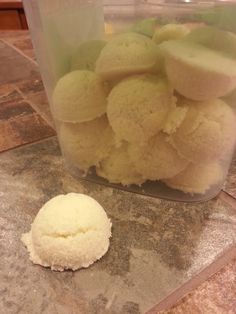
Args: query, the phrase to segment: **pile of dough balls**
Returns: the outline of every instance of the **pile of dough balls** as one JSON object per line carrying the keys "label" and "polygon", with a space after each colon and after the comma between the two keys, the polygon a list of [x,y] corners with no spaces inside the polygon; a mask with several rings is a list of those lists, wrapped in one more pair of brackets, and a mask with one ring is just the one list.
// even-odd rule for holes
{"label": "pile of dough balls", "polygon": [[227,96],[236,89],[236,38],[234,34],[211,27],[201,26],[191,30],[186,25],[170,24],[155,29],[153,18],[137,24],[127,32],[113,36],[109,41],[95,40],[81,44],[71,58],[71,72],[60,78],[55,87],[52,102],[52,112],[58,123],[58,134],[62,150],[67,160],[86,173],[91,167],[95,167],[97,174],[110,182],[125,185],[140,185],[149,180],[160,180],[170,187],[190,194],[199,193],[204,194],[210,187],[221,183],[225,176],[224,161],[230,158],[234,148],[236,139],[236,129],[235,114],[227,102]]}

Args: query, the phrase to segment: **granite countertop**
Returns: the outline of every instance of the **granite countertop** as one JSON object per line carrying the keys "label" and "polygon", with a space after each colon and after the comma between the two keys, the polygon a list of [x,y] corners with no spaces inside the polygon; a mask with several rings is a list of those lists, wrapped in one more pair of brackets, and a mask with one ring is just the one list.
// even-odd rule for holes
{"label": "granite countertop", "polygon": [[[184,313],[235,313],[236,269],[236,158],[232,163],[227,180],[223,189],[213,200],[202,203],[187,204],[162,200],[115,189],[71,177],[65,169],[58,145],[52,119],[28,32],[24,31],[0,32],[0,193],[1,197],[0,212],[0,247],[1,251],[0,268],[0,313],[80,313],[84,314],[97,313]],[[44,202],[58,194],[71,191],[86,193],[97,199],[104,207],[113,223],[113,235],[109,251],[103,259],[89,268],[74,272],[57,273],[33,264],[29,261],[26,250],[20,241],[20,235],[28,230],[37,212]]]}

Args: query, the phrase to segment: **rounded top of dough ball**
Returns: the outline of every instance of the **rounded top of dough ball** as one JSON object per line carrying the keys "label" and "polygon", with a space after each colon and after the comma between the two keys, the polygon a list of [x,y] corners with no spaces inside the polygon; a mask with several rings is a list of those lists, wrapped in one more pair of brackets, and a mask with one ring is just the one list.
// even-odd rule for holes
{"label": "rounded top of dough ball", "polygon": [[84,70],[73,71],[67,74],[60,79],[57,83],[53,93],[52,102],[52,111],[55,118],[60,121],[67,122],[82,122],[89,121],[104,114],[106,110],[106,99],[108,92],[106,85],[102,81],[96,74],[90,71]]}
{"label": "rounded top of dough ball", "polygon": [[196,194],[194,193],[200,194],[204,194],[210,187],[219,183],[224,179],[224,173],[222,168],[218,162],[213,162],[206,164],[191,164],[181,172],[175,176],[171,178],[164,180],[165,183],[172,188],[182,191],[186,193]]}
{"label": "rounded top of dough ball", "polygon": [[214,160],[228,156],[232,153],[236,138],[236,121],[235,116],[231,108],[226,103],[219,99],[206,102],[196,102],[185,99],[182,104],[188,105],[188,111],[182,123],[175,133],[172,136],[171,142],[181,155],[194,163],[196,163]]}
{"label": "rounded top of dough ball", "polygon": [[184,25],[178,24],[167,24],[163,26],[156,30],[153,36],[153,41],[157,44],[159,44],[165,41],[174,39],[178,39],[182,38],[188,34],[189,33],[189,29]]}
{"label": "rounded top of dough ball", "polygon": [[211,49],[219,51],[235,58],[236,56],[236,36],[234,33],[226,31],[223,30],[215,27],[209,26],[203,26],[193,29],[185,38],[185,40],[199,44]]}
{"label": "rounded top of dough ball", "polygon": [[187,98],[198,101],[209,100],[226,95],[236,87],[236,60],[223,53],[220,51],[210,49],[202,45],[186,40],[170,40],[163,43],[159,46],[165,58],[165,68],[168,78],[174,89]]}
{"label": "rounded top of dough ball", "polygon": [[32,225],[31,233],[23,235],[23,242],[29,247],[29,241],[31,246],[31,258],[33,262],[57,270],[71,269],[75,270],[83,267],[87,267],[103,256],[107,252],[109,245],[109,239],[111,236],[111,223],[101,205],[95,200],[87,195],[74,193],[70,193],[65,195],[58,195],[47,202],[39,211]]}
{"label": "rounded top of dough ball", "polygon": [[188,165],[188,161],[180,156],[177,152],[168,141],[169,137],[164,135],[161,131],[158,134],[151,138],[150,138],[148,142],[143,145],[130,144],[129,149],[129,154],[131,159],[137,171],[146,179],[152,180],[156,180],[173,177],[184,169]]}
{"label": "rounded top of dough ball", "polygon": [[125,186],[133,184],[141,185],[145,181],[143,177],[137,172],[133,164],[130,159],[127,148],[128,148],[128,144],[124,142],[121,146],[116,148],[114,147],[108,157],[101,161],[99,165],[96,169],[98,175],[102,177],[107,179],[110,183],[120,183]]}
{"label": "rounded top of dough ball", "polygon": [[101,51],[104,47],[106,45],[106,41],[102,40],[90,40],[92,41],[87,41],[81,44],[72,56],[71,61],[71,71],[76,70],[87,70],[94,71],[95,69],[95,65],[96,61],[99,56]]}
{"label": "rounded top of dough ball", "polygon": [[149,38],[143,35],[135,33],[124,33],[114,37],[103,49],[96,63],[96,72],[104,78],[107,79],[113,79],[133,74],[137,74],[146,72],[159,67],[157,66],[158,60],[158,54],[157,47],[153,41]]}
{"label": "rounded top of dough ball", "polygon": [[172,93],[172,90],[169,86],[166,80],[160,77],[152,75],[141,75],[128,78],[122,81],[112,89],[111,93],[109,94],[107,111],[108,119],[117,137],[130,142],[144,142],[161,130],[165,122],[168,112],[175,100]]}
{"label": "rounded top of dough ball", "polygon": [[66,158],[75,165],[82,170],[86,171],[92,166],[98,165],[100,161],[108,156],[112,148],[115,144],[114,133],[108,122],[107,118],[104,114],[102,117],[87,122],[70,124],[72,123],[61,123],[58,133],[59,139],[61,144],[62,150]]}

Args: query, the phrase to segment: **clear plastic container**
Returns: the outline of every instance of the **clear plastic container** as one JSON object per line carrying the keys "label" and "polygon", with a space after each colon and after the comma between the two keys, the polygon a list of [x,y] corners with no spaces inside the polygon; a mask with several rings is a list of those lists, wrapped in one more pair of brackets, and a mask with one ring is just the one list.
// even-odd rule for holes
{"label": "clear plastic container", "polygon": [[192,1],[119,0],[96,1],[62,0],[46,1],[26,0],[24,4],[35,50],[56,126],[61,149],[69,171],[75,176],[127,190],[152,196],[183,201],[200,201],[212,198],[219,192],[226,177],[234,149],[236,137],[235,109],[236,103],[236,4],[226,2]]}

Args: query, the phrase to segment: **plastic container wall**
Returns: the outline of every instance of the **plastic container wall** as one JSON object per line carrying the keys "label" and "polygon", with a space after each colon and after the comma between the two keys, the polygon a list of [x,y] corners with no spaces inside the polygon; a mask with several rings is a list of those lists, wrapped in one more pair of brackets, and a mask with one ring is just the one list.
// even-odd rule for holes
{"label": "plastic container wall", "polygon": [[40,1],[31,0],[24,3],[35,50],[55,121],[61,148],[68,170],[76,177],[143,194],[182,201],[202,201],[214,197],[220,190],[227,174],[234,148],[236,133],[235,129],[236,81],[236,6],[227,2],[222,4],[217,2],[136,0],[118,1],[111,0],[95,1],[56,0],[50,2],[46,0]]}

